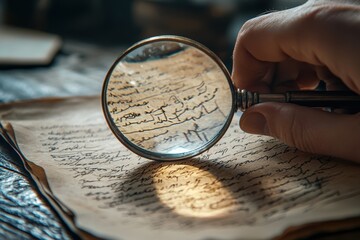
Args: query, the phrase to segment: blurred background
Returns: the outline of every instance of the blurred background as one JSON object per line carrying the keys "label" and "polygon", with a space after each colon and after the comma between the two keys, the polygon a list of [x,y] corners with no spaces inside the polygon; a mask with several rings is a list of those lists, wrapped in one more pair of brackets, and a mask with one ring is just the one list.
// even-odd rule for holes
{"label": "blurred background", "polygon": [[231,72],[231,57],[234,43],[238,32],[244,22],[265,12],[289,8],[302,4],[306,0],[121,0],[0,0],[0,102],[5,102],[38,97],[99,94],[104,76],[114,60],[128,47],[137,41],[154,35],[173,34],[188,37],[198,41],[214,51],[223,61]]}
{"label": "blurred background", "polygon": [[[175,34],[191,38],[200,42],[215,52],[223,61],[231,72],[231,56],[235,40],[238,32],[244,22],[265,12],[290,8],[302,4],[306,0],[0,0],[0,103],[47,97],[59,97],[93,95],[100,95],[103,81],[108,70],[117,57],[128,47],[139,40],[156,35]],[[5,167],[1,168],[0,178],[4,184],[0,184],[1,199],[6,199],[0,202],[0,216],[2,216],[0,227],[0,236],[28,236],[35,239],[49,239],[54,237],[50,234],[60,233],[59,239],[71,239],[62,237],[66,231],[56,216],[44,202],[39,200],[39,194],[31,194],[26,191],[34,191],[27,181],[25,170],[19,170],[20,174],[8,167],[10,158],[4,157],[4,142],[0,142],[0,165]],[[48,216],[45,222],[36,216]],[[6,201],[10,199],[14,202],[9,205]],[[34,215],[34,209],[42,212]]]}
{"label": "blurred background", "polygon": [[115,0],[0,0],[2,24],[34,29],[57,34],[65,39],[70,39],[103,45],[129,45],[138,40],[151,36],[165,34],[173,34],[185,36],[196,40],[206,45],[218,54],[225,60],[229,57],[237,33],[243,22],[267,11],[285,9],[301,4],[305,0],[127,0],[123,1]]}

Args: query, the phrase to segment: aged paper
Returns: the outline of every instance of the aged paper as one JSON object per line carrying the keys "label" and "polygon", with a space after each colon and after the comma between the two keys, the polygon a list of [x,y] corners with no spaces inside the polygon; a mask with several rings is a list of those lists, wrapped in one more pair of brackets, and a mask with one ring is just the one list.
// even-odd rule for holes
{"label": "aged paper", "polygon": [[141,158],[129,151],[114,137],[104,121],[98,98],[76,98],[61,101],[37,102],[30,104],[6,105],[1,108],[2,126],[12,126],[18,147],[29,161],[43,168],[45,173],[54,198],[74,213],[76,226],[98,236],[116,239],[267,239],[277,236],[290,227],[302,225],[307,223],[356,217],[360,215],[360,170],[359,166],[340,160],[302,153],[271,138],[246,134],[240,131],[238,124],[239,115],[235,117],[231,126],[220,142],[211,149],[200,156],[189,160],[169,163],[156,162]]}
{"label": "aged paper", "polygon": [[[227,76],[216,62],[205,53],[194,47],[181,47],[174,43],[167,42],[160,44],[161,48],[173,48],[177,49],[176,53],[147,61],[126,61],[127,57],[116,64],[108,80],[106,87],[106,106],[110,113],[109,117],[125,136],[128,139],[140,148],[164,154],[179,154],[198,149],[215,138],[222,129],[229,124],[229,117],[232,113],[232,94]],[[156,52],[160,47],[145,45],[144,49],[137,49],[138,53],[135,58],[144,58],[150,50]]]}

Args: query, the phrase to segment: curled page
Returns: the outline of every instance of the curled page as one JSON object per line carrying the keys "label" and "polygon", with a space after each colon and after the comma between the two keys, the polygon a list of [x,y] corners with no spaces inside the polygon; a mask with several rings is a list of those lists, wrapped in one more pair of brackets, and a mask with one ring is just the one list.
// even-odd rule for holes
{"label": "curled page", "polygon": [[[50,190],[45,193],[52,196],[74,214],[76,227],[98,236],[115,239],[265,239],[282,236],[283,232],[313,223],[336,220],[353,218],[360,216],[360,166],[337,159],[304,153],[283,144],[269,137],[245,134],[238,127],[239,116],[235,116],[231,126],[220,142],[200,156],[187,160],[175,162],[155,162],[140,157],[129,151],[115,138],[105,122],[100,106],[100,98],[71,98],[57,101],[42,101],[0,106],[1,122],[3,126],[10,124],[14,132],[13,136],[17,143],[17,147],[28,161],[44,169]],[[352,220],[350,224],[336,225],[344,228],[360,223]],[[300,236],[310,231],[297,231]]]}

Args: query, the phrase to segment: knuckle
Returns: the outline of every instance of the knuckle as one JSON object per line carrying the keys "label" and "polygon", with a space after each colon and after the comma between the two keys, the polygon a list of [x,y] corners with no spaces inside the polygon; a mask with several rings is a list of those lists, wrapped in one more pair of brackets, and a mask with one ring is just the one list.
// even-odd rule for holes
{"label": "knuckle", "polygon": [[250,36],[252,29],[254,29],[255,26],[258,21],[255,17],[254,19],[247,20],[242,26],[238,34],[238,40],[243,42],[244,41]]}
{"label": "knuckle", "polygon": [[277,19],[280,12],[272,12],[267,14],[250,19],[245,22],[242,26],[239,32],[238,37],[238,38],[242,39],[246,39],[251,38],[254,32],[255,33],[260,32],[267,28],[268,25],[272,23],[275,19]]}
{"label": "knuckle", "polygon": [[252,29],[252,27],[256,26],[257,20],[258,22],[257,18],[253,18],[248,20],[242,25],[240,32],[245,32],[250,29]]}

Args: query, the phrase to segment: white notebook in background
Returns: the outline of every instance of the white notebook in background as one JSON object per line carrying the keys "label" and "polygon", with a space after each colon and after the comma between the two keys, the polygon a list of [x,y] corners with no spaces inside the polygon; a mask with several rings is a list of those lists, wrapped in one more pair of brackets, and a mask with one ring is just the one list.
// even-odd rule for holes
{"label": "white notebook in background", "polygon": [[26,29],[3,26],[0,26],[0,65],[18,65],[22,66],[33,65],[47,65],[52,61],[56,54],[59,50],[61,46],[61,40],[59,36],[47,33]]}

